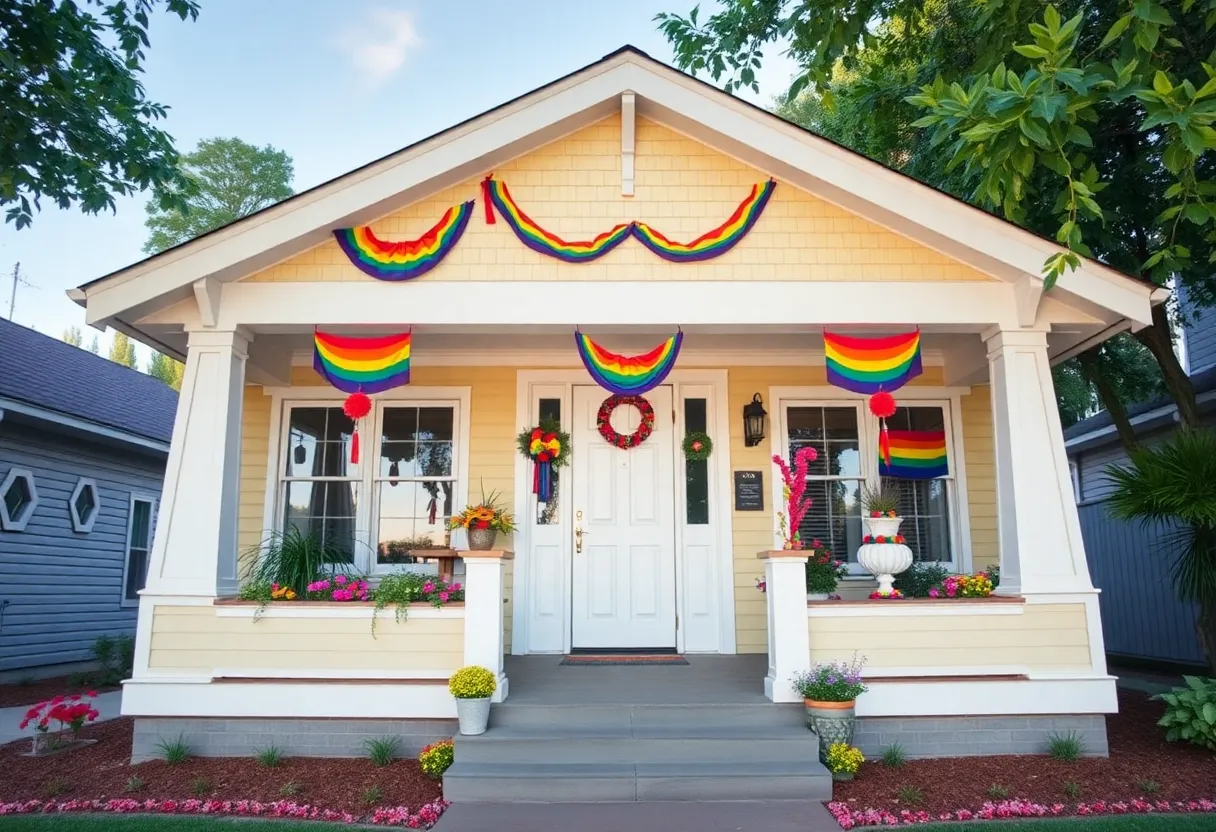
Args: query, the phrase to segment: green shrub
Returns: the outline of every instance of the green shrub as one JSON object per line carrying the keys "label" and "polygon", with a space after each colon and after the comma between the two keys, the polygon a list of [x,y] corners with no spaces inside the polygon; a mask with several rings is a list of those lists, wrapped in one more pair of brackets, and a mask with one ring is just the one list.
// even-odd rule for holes
{"label": "green shrub", "polygon": [[998,784],[993,784],[987,791],[987,795],[994,800],[1003,800],[1009,797],[1009,790],[1005,786]]}
{"label": "green shrub", "polygon": [[1151,795],[1157,793],[1160,789],[1160,784],[1154,780],[1148,779],[1142,779],[1137,784],[1139,789],[1147,795]]}
{"label": "green shrub", "polygon": [[301,531],[298,527],[292,526],[281,533],[276,533],[249,552],[251,565],[243,577],[246,584],[261,586],[276,584],[293,589],[298,597],[307,598],[307,586],[328,571],[333,564],[350,564],[353,558],[351,554],[332,542],[323,540],[313,533]]}
{"label": "green shrub", "polygon": [[400,741],[397,736],[387,736],[378,738],[369,738],[365,740],[364,747],[373,764],[377,766],[388,766],[399,755]]}
{"label": "green shrub", "polygon": [[118,685],[133,674],[134,656],[134,638],[129,634],[115,636],[101,636],[94,640],[91,650],[92,656],[99,666],[95,673],[86,675],[80,681],[82,686],[90,684],[99,687],[109,687]]}
{"label": "green shrub", "polygon": [[372,785],[362,791],[360,799],[363,804],[370,806],[378,804],[383,798],[383,791],[379,785]]}
{"label": "green shrub", "polygon": [[919,787],[905,785],[898,788],[898,799],[900,803],[909,806],[914,807],[922,805],[925,799],[923,791]]}
{"label": "green shrub", "polygon": [[1062,790],[1067,797],[1074,799],[1080,798],[1082,794],[1082,787],[1076,782],[1069,781],[1064,783]]}
{"label": "green shrub", "polygon": [[62,777],[54,777],[43,786],[43,793],[45,797],[50,798],[56,797],[65,793],[71,790],[71,785],[69,781]]}
{"label": "green shrub", "polygon": [[452,740],[442,740],[427,746],[421,752],[419,756],[420,769],[431,778],[437,780],[441,779],[444,773],[454,762],[454,745]]}
{"label": "green shrub", "polygon": [[282,786],[279,791],[279,796],[288,797],[298,795],[303,791],[303,787],[300,783],[293,781],[289,781]]}
{"label": "green shrub", "polygon": [[1048,746],[1048,755],[1055,760],[1064,761],[1074,761],[1082,755],[1083,745],[1079,736],[1073,731],[1065,734],[1053,733],[1047,736]]}
{"label": "green shrub", "polygon": [[1167,729],[1166,736],[1167,741],[1183,740],[1211,749],[1216,749],[1216,679],[1205,679],[1185,675],[1186,685],[1155,697],[1164,701],[1167,707],[1164,715],[1157,724]]}
{"label": "green shrub", "polygon": [[907,760],[904,748],[897,742],[891,745],[884,750],[881,756],[882,763],[889,768],[899,768],[904,766]]}
{"label": "green shrub", "polygon": [[177,765],[187,760],[190,756],[190,748],[188,742],[182,734],[175,739],[171,740],[160,739],[156,747],[168,765]]}
{"label": "green shrub", "polygon": [[951,573],[948,569],[940,564],[927,562],[915,563],[906,571],[896,576],[894,583],[895,588],[900,590],[906,597],[921,598],[927,598],[931,589],[939,585]]}
{"label": "green shrub", "polygon": [[259,765],[263,767],[272,768],[277,767],[281,765],[283,756],[282,750],[273,744],[269,746],[255,751],[255,757]]}
{"label": "green shrub", "polygon": [[135,793],[143,790],[146,786],[145,780],[137,776],[130,776],[127,781],[124,788],[124,792],[129,793]]}
{"label": "green shrub", "polygon": [[209,780],[204,777],[196,777],[191,782],[191,793],[196,797],[204,797],[212,791],[212,786]]}

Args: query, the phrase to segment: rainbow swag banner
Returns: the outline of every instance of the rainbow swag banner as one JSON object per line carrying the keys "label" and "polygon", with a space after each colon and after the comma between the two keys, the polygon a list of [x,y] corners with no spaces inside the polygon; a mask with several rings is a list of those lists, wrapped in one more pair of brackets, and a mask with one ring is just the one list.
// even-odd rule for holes
{"label": "rainbow swag banner", "polygon": [[632,233],[644,246],[663,259],[674,262],[692,262],[712,259],[730,250],[744,237],[760,217],[775,188],[776,182],[771,179],[765,183],[754,185],[749,195],[723,224],[688,243],[674,242],[644,223],[636,222],[632,224]]}
{"label": "rainbow swag banner", "polygon": [[880,454],[879,467],[880,475],[906,479],[931,479],[948,475],[949,471],[947,454],[945,431],[920,431],[888,430],[890,462],[885,461]]}
{"label": "rainbow swag banner", "polygon": [[833,385],[854,392],[868,394],[884,391],[890,394],[923,372],[920,350],[920,334],[918,330],[910,333],[878,338],[853,337],[823,332],[828,382]]}
{"label": "rainbow swag banner", "polygon": [[682,341],[682,331],[661,343],[649,352],[638,356],[628,357],[609,352],[576,330],[575,339],[579,354],[587,370],[598,385],[617,395],[641,395],[661,384],[674,366]]}
{"label": "rainbow swag banner", "polygon": [[436,224],[416,240],[395,242],[383,241],[375,237],[368,225],[333,231],[339,245],[354,265],[366,274],[381,280],[402,281],[417,278],[437,266],[455,246],[462,236],[472,214],[474,200],[448,209]]}
{"label": "rainbow swag banner", "polygon": [[342,392],[371,394],[408,384],[410,379],[411,333],[370,337],[340,336],[314,331],[314,370],[331,385]]}
{"label": "rainbow swag banner", "polygon": [[499,213],[524,245],[537,252],[571,263],[589,262],[602,257],[629,237],[631,225],[627,224],[618,225],[589,241],[567,241],[543,229],[524,213],[514,201],[504,183],[487,177],[483,182],[483,197],[486,203],[486,220],[489,225],[494,223],[494,208]]}

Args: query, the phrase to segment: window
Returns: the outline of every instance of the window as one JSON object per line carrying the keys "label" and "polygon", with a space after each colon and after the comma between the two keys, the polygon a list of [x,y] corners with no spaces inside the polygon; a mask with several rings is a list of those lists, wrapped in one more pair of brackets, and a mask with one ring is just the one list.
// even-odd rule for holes
{"label": "window", "polygon": [[861,542],[860,488],[864,479],[861,452],[860,407],[852,404],[844,406],[790,406],[786,411],[788,454],[790,461],[803,447],[814,447],[818,456],[808,469],[806,494],[813,502],[798,530],[802,540],[809,544],[816,539],[837,557],[855,562],[857,549]]}
{"label": "window", "polygon": [[1081,475],[1079,463],[1079,459],[1073,458],[1068,461],[1071,482],[1075,502],[1080,503],[1082,498],[1082,490]]}
{"label": "window", "polygon": [[139,591],[145,587],[148,573],[150,552],[152,546],[155,511],[155,501],[152,497],[132,495],[128,520],[127,551],[124,573],[124,602],[137,602]]}
{"label": "window", "polygon": [[292,529],[306,536],[311,536],[341,553],[342,562],[353,562],[356,537],[356,513],[361,485],[355,467],[350,461],[351,441],[354,425],[339,406],[327,407],[294,407],[290,409],[288,432],[289,447],[282,482],[282,532]]}
{"label": "window", "polygon": [[87,533],[91,531],[99,513],[99,502],[98,491],[95,483],[92,479],[81,478],[78,482],[69,501],[69,511],[74,532]]}
{"label": "window", "polygon": [[23,531],[31,518],[38,502],[38,496],[32,472],[26,469],[11,468],[0,486],[0,527],[5,531],[16,532]]}
{"label": "window", "polygon": [[378,513],[376,547],[378,565],[427,562],[424,550],[449,548],[448,521],[452,514],[455,483],[453,464],[454,437],[454,411],[452,407],[385,406],[382,410],[377,469],[375,476]]}
{"label": "window", "polygon": [[[708,460],[703,459],[699,460],[685,459],[686,521],[688,525],[709,525],[709,491]],[[685,398],[684,403],[684,423],[685,435],[695,432],[707,433],[707,400],[703,398]]]}
{"label": "window", "polygon": [[[900,493],[898,513],[903,519],[900,531],[912,550],[915,561],[952,562],[950,514],[951,475],[946,475],[928,479],[905,479],[894,477],[884,479]],[[889,431],[906,431],[946,433],[944,410],[939,405],[898,407],[896,413],[886,421]],[[951,464],[947,452],[947,465]]]}

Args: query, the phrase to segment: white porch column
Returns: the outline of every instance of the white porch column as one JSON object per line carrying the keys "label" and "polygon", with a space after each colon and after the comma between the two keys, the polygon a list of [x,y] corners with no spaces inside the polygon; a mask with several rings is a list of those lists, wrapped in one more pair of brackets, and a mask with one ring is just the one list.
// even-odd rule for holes
{"label": "white porch column", "polygon": [[1000,561],[1000,595],[1094,592],[1087,565],[1049,365],[1046,332],[1039,330],[998,330],[986,337],[990,373],[995,445]]}
{"label": "white porch column", "polygon": [[504,594],[504,561],[513,560],[513,552],[501,550],[465,551],[461,553],[465,563],[465,581],[464,664],[482,666],[493,672],[498,680],[498,686],[492,701],[501,702],[508,696],[508,681],[504,667],[504,631],[505,617]]}
{"label": "white porch column", "polygon": [[810,663],[809,627],[806,594],[806,574],[807,552],[797,550],[772,550],[758,553],[765,565],[768,649],[768,667],[764,685],[765,695],[774,702],[798,702],[803,699],[792,687],[791,678],[795,672],[807,669]]}
{"label": "white porch column", "polygon": [[237,562],[237,535],[243,392],[249,338],[240,332],[207,330],[190,332],[186,363],[164,483],[146,587],[144,596],[195,596],[212,597],[235,594],[238,587]]}

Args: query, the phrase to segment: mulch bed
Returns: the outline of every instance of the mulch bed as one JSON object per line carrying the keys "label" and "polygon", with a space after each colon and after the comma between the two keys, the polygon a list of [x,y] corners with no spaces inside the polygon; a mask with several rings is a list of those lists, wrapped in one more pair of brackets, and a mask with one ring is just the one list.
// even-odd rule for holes
{"label": "mulch bed", "polygon": [[[1119,714],[1107,716],[1110,758],[1082,758],[1068,763],[1043,756],[992,756],[910,761],[901,768],[888,768],[879,761],[866,761],[854,781],[834,784],[834,798],[855,809],[874,808],[898,813],[902,809],[923,810],[933,815],[962,808],[975,809],[999,799],[988,793],[995,784],[1007,789],[1008,797],[1048,804],[1140,799],[1179,801],[1216,797],[1216,754],[1188,743],[1165,743],[1163,730],[1156,725],[1164,706],[1140,693],[1119,691]],[[912,805],[899,799],[900,787],[915,787],[923,793],[923,803]],[[1079,786],[1079,796],[1071,797],[1064,792],[1066,782]],[[1150,780],[1159,785],[1156,791],[1145,791],[1141,785]]]}
{"label": "mulch bed", "polygon": [[[28,739],[0,746],[0,803],[32,799],[83,800],[120,798],[155,799],[254,800],[264,802],[287,800],[363,815],[375,808],[361,801],[363,791],[377,785],[383,794],[376,806],[409,806],[413,811],[441,797],[440,784],[422,773],[415,759],[398,760],[386,767],[376,767],[367,759],[284,758],[280,767],[264,768],[251,758],[191,758],[172,767],[159,759],[130,766],[132,719],[122,718],[84,728],[80,736],[98,740],[96,744],[57,755],[35,758],[21,756],[30,748]],[[136,776],[146,784],[137,792],[125,791],[129,779]],[[291,794],[280,793],[288,782],[300,785],[299,791]],[[206,780],[207,790],[201,793],[194,789],[198,780]]]}
{"label": "mulch bed", "polygon": [[58,695],[67,695],[85,692],[91,690],[100,693],[121,690],[120,686],[94,687],[71,684],[72,677],[65,676],[33,681],[27,684],[12,684],[0,685],[0,708],[28,706],[50,699]]}

